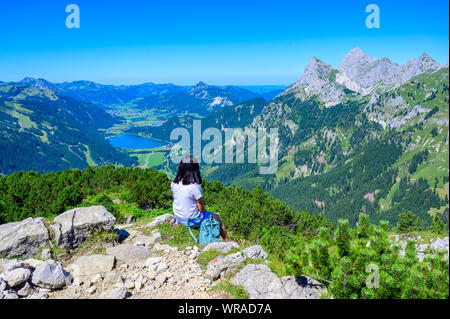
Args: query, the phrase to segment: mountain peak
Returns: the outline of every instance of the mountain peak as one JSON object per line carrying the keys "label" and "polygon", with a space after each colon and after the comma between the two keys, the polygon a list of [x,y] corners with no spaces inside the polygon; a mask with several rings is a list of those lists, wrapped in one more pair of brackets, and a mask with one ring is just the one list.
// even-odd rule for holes
{"label": "mountain peak", "polygon": [[356,47],[352,49],[347,53],[347,56],[364,56],[364,57],[368,56],[367,54],[358,47]]}
{"label": "mountain peak", "polygon": [[24,79],[19,82],[22,83],[32,83],[38,81],[34,78],[30,77],[25,77]]}
{"label": "mountain peak", "polygon": [[439,64],[428,55],[429,54],[424,53],[419,57],[418,62],[419,63],[425,64],[430,68],[438,68],[439,66]]}
{"label": "mountain peak", "polygon": [[24,84],[43,90],[52,90],[56,92],[59,92],[60,90],[57,86],[50,82],[44,79],[40,78],[36,79],[31,77],[26,77],[21,81],[17,83]]}
{"label": "mountain peak", "polygon": [[354,49],[350,50],[339,65],[338,70],[346,72],[350,76],[354,75],[357,69],[368,64],[373,63],[376,59],[368,55],[362,51],[359,47],[355,47]]}
{"label": "mountain peak", "polygon": [[202,87],[200,88],[208,87],[208,85],[202,81],[199,81],[196,85],[195,87]]}

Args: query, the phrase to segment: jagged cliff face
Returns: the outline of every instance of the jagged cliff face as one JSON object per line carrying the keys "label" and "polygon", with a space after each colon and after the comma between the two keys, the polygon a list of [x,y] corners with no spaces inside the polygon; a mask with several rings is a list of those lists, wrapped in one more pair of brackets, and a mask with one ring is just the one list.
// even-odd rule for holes
{"label": "jagged cliff face", "polygon": [[341,102],[344,98],[345,94],[341,85],[335,81],[337,71],[333,67],[314,57],[313,57],[305,69],[304,73],[298,82],[287,89],[283,94],[294,93],[296,97],[302,100],[305,100],[316,96],[321,102],[324,102],[327,107],[333,106]]}
{"label": "jagged cliff face", "polygon": [[358,48],[354,48],[345,56],[337,70],[314,56],[306,67],[304,73],[298,81],[279,95],[294,93],[298,99],[305,100],[315,97],[327,107],[334,106],[349,99],[345,89],[353,91],[363,96],[377,92],[378,93],[393,89],[407,82],[412,78],[429,70],[436,70],[442,67],[439,64],[426,54],[422,54],[417,60],[411,60],[402,66],[386,58],[377,59],[368,55]]}

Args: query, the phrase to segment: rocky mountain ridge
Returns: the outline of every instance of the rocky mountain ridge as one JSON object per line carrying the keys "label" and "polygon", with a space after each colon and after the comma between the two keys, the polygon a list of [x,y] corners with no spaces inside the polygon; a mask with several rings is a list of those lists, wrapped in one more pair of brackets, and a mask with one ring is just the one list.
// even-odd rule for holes
{"label": "rocky mountain ridge", "polygon": [[299,81],[298,81],[278,96],[293,92],[302,100],[306,100],[312,97],[316,97],[327,107],[334,106],[348,99],[346,89],[357,93],[362,97],[375,92],[384,92],[397,87],[407,82],[412,78],[429,70],[436,70],[447,67],[444,65],[440,65],[424,52],[418,59],[409,60],[406,64],[400,65],[386,58],[377,59],[370,56],[363,52],[360,48],[356,47],[347,54],[336,69],[317,58],[313,57],[305,68],[304,72]]}

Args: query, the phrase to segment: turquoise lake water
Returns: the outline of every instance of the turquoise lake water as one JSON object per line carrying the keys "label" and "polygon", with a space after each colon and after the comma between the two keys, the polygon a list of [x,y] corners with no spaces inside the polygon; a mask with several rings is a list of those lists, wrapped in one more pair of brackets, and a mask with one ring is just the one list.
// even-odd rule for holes
{"label": "turquoise lake water", "polygon": [[135,135],[127,134],[121,134],[116,136],[109,139],[110,143],[116,148],[140,149],[145,149],[159,147],[166,145],[167,143]]}

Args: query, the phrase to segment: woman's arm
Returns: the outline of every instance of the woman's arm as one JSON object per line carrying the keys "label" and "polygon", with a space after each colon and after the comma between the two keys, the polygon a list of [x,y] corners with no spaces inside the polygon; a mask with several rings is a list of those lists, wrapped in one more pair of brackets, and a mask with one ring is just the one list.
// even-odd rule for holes
{"label": "woman's arm", "polygon": [[201,198],[197,199],[197,207],[200,212],[205,212],[206,210],[205,205],[204,207],[203,197],[199,197]]}

